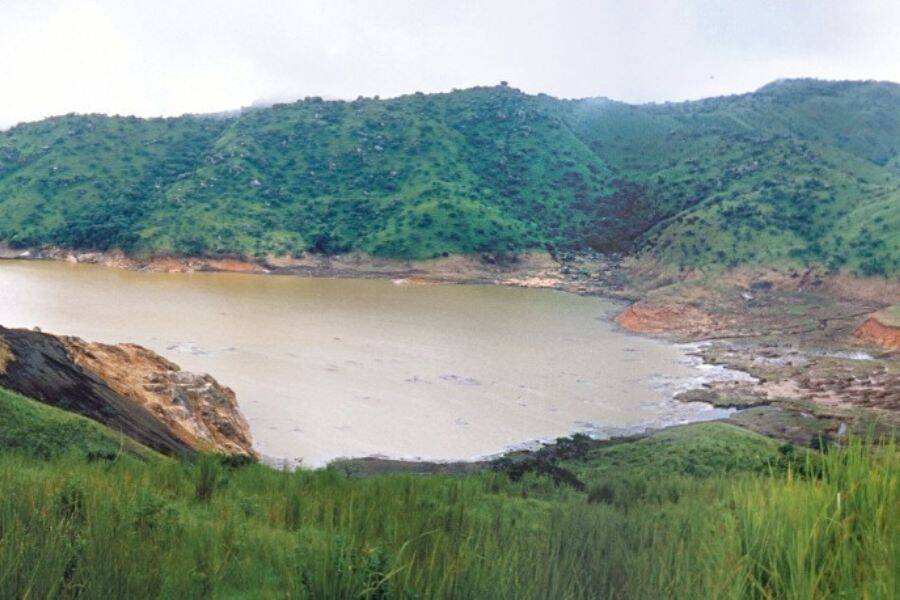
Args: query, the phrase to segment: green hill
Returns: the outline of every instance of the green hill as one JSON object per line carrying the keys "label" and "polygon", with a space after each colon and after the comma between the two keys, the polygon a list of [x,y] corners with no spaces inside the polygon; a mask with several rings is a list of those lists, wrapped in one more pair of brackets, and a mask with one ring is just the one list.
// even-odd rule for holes
{"label": "green hill", "polygon": [[18,126],[0,134],[0,239],[18,246],[55,245],[87,249],[120,248],[129,252],[247,256],[359,250],[382,256],[424,258],[453,253],[509,253],[531,248],[587,248],[643,253],[680,265],[818,263],[863,273],[897,275],[900,267],[900,86],[894,83],[793,80],[772,83],[753,93],[692,102],[634,106],[602,99],[567,100],[527,95],[505,85],[385,100],[325,101],[317,98],[229,115],[151,119],[71,115]]}
{"label": "green hill", "polygon": [[773,83],[752,94],[643,108],[602,101],[580,108],[577,121],[581,137],[591,140],[594,151],[605,158],[620,177],[643,186],[662,218],[637,242],[643,251],[667,260],[687,265],[793,262],[820,262],[835,268],[847,266],[864,274],[896,274],[900,265],[900,181],[896,165],[900,144],[900,85],[884,83],[832,83],[798,80]]}

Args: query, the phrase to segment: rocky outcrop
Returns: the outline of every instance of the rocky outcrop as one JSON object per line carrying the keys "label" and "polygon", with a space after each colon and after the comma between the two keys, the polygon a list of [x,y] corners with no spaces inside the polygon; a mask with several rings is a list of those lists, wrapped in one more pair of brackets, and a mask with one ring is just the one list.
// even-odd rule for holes
{"label": "rocky outcrop", "polygon": [[86,342],[78,338],[62,337],[62,341],[75,363],[97,375],[115,391],[147,409],[180,438],[196,449],[231,454],[251,454],[252,441],[248,425],[238,409],[236,398],[233,390],[222,386],[209,375],[182,371],[179,366],[140,346],[132,344],[110,345]]}
{"label": "rocky outcrop", "polygon": [[672,303],[658,304],[651,302],[641,301],[630,306],[617,316],[615,320],[621,327],[637,333],[654,334],[672,333],[684,335],[699,336],[716,329],[717,325],[709,314],[690,306]]}
{"label": "rocky outcrop", "polygon": [[185,372],[176,365],[145,348],[131,344],[111,345],[92,343],[73,337],[56,336],[35,331],[0,328],[0,349],[5,357],[0,374],[0,385],[45,403],[89,417],[165,454],[184,455],[200,451],[250,457],[255,456],[248,424],[239,411],[234,393],[209,376]]}
{"label": "rocky outcrop", "polygon": [[854,335],[863,342],[878,346],[890,351],[900,351],[900,327],[884,322],[877,313],[870,317],[855,330]]}

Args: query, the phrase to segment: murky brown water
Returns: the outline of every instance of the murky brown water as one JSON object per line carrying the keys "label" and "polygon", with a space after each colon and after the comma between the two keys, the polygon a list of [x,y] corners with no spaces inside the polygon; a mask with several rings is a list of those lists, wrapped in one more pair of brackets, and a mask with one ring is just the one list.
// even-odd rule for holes
{"label": "murky brown water", "polygon": [[235,390],[262,454],[318,465],[338,456],[380,455],[437,459],[471,458],[491,454],[525,441],[558,436],[578,430],[596,433],[703,418],[717,414],[704,405],[683,405],[668,400],[666,391],[699,375],[678,347],[620,332],[608,318],[620,307],[608,301],[550,291],[484,286],[403,286],[384,280],[311,279],[231,274],[153,274],[51,262],[0,261],[0,323],[7,326],[32,327],[109,343],[132,342],[145,345],[188,369],[209,373]]}

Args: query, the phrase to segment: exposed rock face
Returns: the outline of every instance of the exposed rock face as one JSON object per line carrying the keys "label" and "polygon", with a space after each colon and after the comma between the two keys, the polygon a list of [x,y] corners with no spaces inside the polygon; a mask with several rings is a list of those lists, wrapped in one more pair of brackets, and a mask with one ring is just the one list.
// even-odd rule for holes
{"label": "exposed rock face", "polygon": [[183,371],[175,364],[140,346],[132,344],[110,345],[86,342],[78,338],[62,337],[61,339],[75,363],[98,375],[114,390],[147,409],[170,428],[180,438],[196,449],[231,454],[252,454],[252,441],[248,425],[238,409],[236,398],[233,390],[222,386],[209,375]]}
{"label": "exposed rock face", "polygon": [[686,305],[673,303],[663,304],[641,301],[630,306],[616,317],[616,322],[622,327],[634,332],[651,334],[670,333],[688,334],[695,336],[699,336],[716,329],[716,324],[711,316],[700,310]]}
{"label": "exposed rock face", "polygon": [[6,347],[5,369],[0,369],[0,385],[46,403],[87,416],[127,435],[163,453],[180,455],[203,451],[242,456],[254,456],[249,426],[239,411],[234,393],[209,376],[186,372],[149,350],[133,344],[111,345],[91,343],[72,337],[60,337],[28,330],[13,330],[0,327],[0,347]]}
{"label": "exposed rock face", "polygon": [[6,343],[0,337],[0,374],[5,373],[8,365],[15,359],[10,349]]}
{"label": "exposed rock face", "polygon": [[889,351],[900,351],[900,328],[881,321],[876,314],[866,320],[854,333],[856,337],[865,342],[877,345]]}

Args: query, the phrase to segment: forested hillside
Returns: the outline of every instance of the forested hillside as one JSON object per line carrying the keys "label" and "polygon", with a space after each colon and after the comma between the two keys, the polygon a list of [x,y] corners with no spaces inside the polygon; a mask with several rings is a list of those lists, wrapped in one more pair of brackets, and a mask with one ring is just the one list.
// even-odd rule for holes
{"label": "forested hillside", "polygon": [[773,83],[754,93],[685,103],[634,106],[602,99],[570,101],[524,94],[505,85],[428,95],[416,94],[389,100],[324,101],[314,98],[228,116],[189,116],[166,119],[70,115],[22,125],[0,133],[0,239],[19,247],[46,245],[155,254],[263,256],[267,254],[332,253],[359,250],[382,256],[424,258],[455,253],[510,253],[531,248],[583,248],[651,254],[676,264],[817,263],[862,273],[897,275],[900,265],[900,86],[890,83],[792,80]]}

